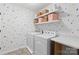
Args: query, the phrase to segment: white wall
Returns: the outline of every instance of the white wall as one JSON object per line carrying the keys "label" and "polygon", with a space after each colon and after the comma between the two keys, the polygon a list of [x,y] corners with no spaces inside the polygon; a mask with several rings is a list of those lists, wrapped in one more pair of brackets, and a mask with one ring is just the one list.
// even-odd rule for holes
{"label": "white wall", "polygon": [[[73,3],[66,4],[68,3],[64,4],[66,3],[62,4],[63,3],[59,4],[52,4],[47,7],[46,8],[50,10],[53,10],[54,8],[58,8],[60,12],[60,22],[48,24],[36,25],[36,29],[39,30],[39,29],[44,30],[55,31],[59,32],[63,32],[68,33],[66,32],[79,36],[79,3],[74,4],[76,3],[73,4]],[[69,47],[65,46],[64,46],[63,50],[63,54],[77,54],[77,53],[76,49],[71,48],[70,50],[69,49]],[[71,53],[68,51],[72,51]],[[66,50],[67,50],[67,51],[66,52]]]}
{"label": "white wall", "polygon": [[50,30],[59,31],[63,32],[61,31],[67,32],[71,32],[73,34],[78,35],[79,31],[79,4],[78,3],[74,4],[76,3],[72,4],[74,3],[68,3],[70,4],[66,3],[62,3],[60,4],[52,4],[47,7],[46,8],[50,10],[53,10],[54,8],[58,8],[60,12],[60,22],[55,23],[47,24],[40,26],[42,25],[36,25],[36,28],[46,30]]}
{"label": "white wall", "polygon": [[0,14],[1,12],[0,19],[0,31],[1,29],[0,36],[0,46],[1,50],[0,48],[0,54],[4,53],[4,52],[12,50],[18,48],[22,46],[26,46],[26,33],[29,31],[34,31],[33,21],[32,21],[34,18],[34,14],[35,16],[34,12],[28,9],[18,6],[14,4],[0,4]]}

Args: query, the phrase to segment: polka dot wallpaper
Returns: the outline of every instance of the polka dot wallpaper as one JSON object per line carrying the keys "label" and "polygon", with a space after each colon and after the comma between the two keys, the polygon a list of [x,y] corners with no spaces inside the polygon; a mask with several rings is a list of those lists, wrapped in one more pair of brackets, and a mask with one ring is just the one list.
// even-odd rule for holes
{"label": "polka dot wallpaper", "polygon": [[14,4],[0,4],[0,54],[2,54],[6,52],[7,51],[9,51],[17,48],[22,46],[26,46],[26,40],[27,32],[29,31],[33,31],[34,29],[34,25],[33,27],[32,21],[34,17],[35,13],[34,15],[34,12],[28,9],[18,6]]}
{"label": "polka dot wallpaper", "polygon": [[[0,54],[2,54],[6,52],[7,51],[8,51],[18,48],[22,46],[26,46],[26,40],[27,32],[35,30],[32,20],[34,19],[35,13],[32,11],[26,8],[20,7],[22,6],[17,6],[14,4],[0,4]],[[56,23],[45,24],[39,25],[35,25],[36,27],[36,29],[49,30],[59,31],[64,32],[71,32],[72,34],[79,35],[78,32],[79,34],[79,5],[78,3],[74,4],[64,4],[60,3],[62,4],[52,4],[47,7],[46,8],[50,10],[53,10],[53,8],[57,8],[59,11],[60,15],[60,19],[59,19],[60,21]]]}

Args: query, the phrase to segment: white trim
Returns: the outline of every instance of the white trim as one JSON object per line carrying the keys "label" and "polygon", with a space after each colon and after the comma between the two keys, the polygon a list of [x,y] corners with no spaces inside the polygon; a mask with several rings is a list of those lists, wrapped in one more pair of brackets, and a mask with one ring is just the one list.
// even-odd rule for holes
{"label": "white trim", "polygon": [[33,51],[27,46],[28,51],[29,49],[30,54],[33,54]]}

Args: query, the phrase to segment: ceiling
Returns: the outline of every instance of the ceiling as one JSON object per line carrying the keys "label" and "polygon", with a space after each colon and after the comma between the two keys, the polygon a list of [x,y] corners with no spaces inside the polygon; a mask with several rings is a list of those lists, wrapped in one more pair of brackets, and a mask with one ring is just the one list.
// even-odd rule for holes
{"label": "ceiling", "polygon": [[41,9],[49,5],[50,4],[52,3],[19,3],[16,5],[19,5],[23,7],[27,8],[35,12],[37,12]]}

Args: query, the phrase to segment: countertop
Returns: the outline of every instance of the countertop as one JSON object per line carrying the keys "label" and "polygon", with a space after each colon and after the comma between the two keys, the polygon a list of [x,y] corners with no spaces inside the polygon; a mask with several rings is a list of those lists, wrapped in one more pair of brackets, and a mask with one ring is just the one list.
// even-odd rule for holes
{"label": "countertop", "polygon": [[60,35],[56,37],[51,39],[51,40],[59,43],[62,44],[69,46],[76,49],[79,49],[79,36],[70,35],[68,34],[69,35],[65,34],[67,35],[61,34]]}
{"label": "countertop", "polygon": [[51,38],[51,40],[57,42],[61,44],[63,44],[76,49],[79,49],[79,36],[74,34],[74,36],[72,33],[66,32],[61,32],[57,33],[57,36],[56,37],[52,37],[52,35],[43,35],[39,33],[35,32],[32,32],[29,34],[33,35],[45,38],[46,39]]}
{"label": "countertop", "polygon": [[31,32],[27,34],[30,34],[34,36],[41,37],[45,39],[50,39],[55,37],[55,35],[53,34],[42,34],[38,32]]}

